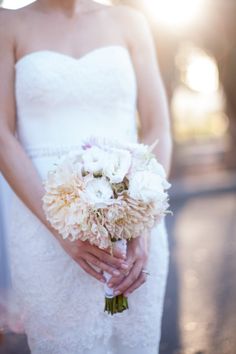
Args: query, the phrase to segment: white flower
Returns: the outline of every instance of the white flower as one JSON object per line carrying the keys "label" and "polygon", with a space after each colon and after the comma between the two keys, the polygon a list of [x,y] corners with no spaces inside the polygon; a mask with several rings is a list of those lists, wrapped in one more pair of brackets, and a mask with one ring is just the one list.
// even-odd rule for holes
{"label": "white flower", "polygon": [[[58,161],[54,170],[49,173],[47,179],[44,183],[46,193],[43,198],[43,207],[47,218],[63,238],[68,238],[72,241],[78,239],[89,242],[101,248],[106,248],[112,245],[111,239],[129,239],[137,236],[150,229],[167,213],[168,203],[168,194],[164,191],[170,186],[166,180],[166,175],[163,168],[150,152],[150,148],[145,145],[120,143],[113,141],[97,141],[85,144],[83,149],[68,154]],[[121,195],[117,196],[114,184],[123,182],[126,176],[129,181],[129,190]]]}
{"label": "white flower", "polygon": [[74,161],[70,159],[66,159],[68,160],[63,160],[56,166],[55,170],[48,173],[48,177],[49,183],[55,187],[57,187],[61,185],[71,185],[73,178],[76,178],[76,176],[81,176],[81,164],[77,163],[74,163]]}
{"label": "white flower", "polygon": [[162,183],[162,179],[160,176],[148,171],[141,171],[134,173],[134,174],[130,179],[129,184],[129,188],[128,192],[130,196],[134,199],[142,201],[146,203],[158,201],[163,201],[165,200],[167,195],[164,191],[164,189]]}
{"label": "white flower", "polygon": [[107,159],[106,154],[103,150],[96,146],[94,146],[84,151],[82,157],[84,164],[84,170],[93,174],[102,173],[104,162]]}
{"label": "white flower", "polygon": [[111,149],[107,154],[107,160],[102,162],[104,163],[105,162],[103,170],[104,175],[109,178],[110,182],[113,183],[118,183],[122,182],[124,178],[127,174],[131,165],[131,155],[128,151],[120,149]]}
{"label": "white flower", "polygon": [[153,158],[148,162],[147,169],[150,171],[156,174],[157,174],[163,178],[166,178],[166,174],[164,169],[162,165],[160,163],[159,164],[155,158]]}
{"label": "white flower", "polygon": [[143,159],[149,156],[150,155],[149,146],[144,144],[136,143],[129,143],[131,144],[127,144],[127,149],[132,152],[132,155],[136,158]]}
{"label": "white flower", "polygon": [[91,205],[96,208],[100,208],[105,207],[108,205],[112,204],[112,202],[113,192],[109,182],[103,177],[99,178],[94,178],[88,181],[85,187],[85,191],[82,193],[82,197],[85,201]]}
{"label": "white flower", "polygon": [[138,171],[143,171],[147,170],[147,165],[152,157],[154,155],[150,153],[150,152],[147,145],[139,144],[133,144],[133,150],[131,150],[132,158],[132,162],[131,167],[129,171],[129,176]]}
{"label": "white flower", "polygon": [[162,165],[154,158],[152,158],[149,162],[146,168],[149,171],[154,173],[158,175],[162,178],[162,183],[163,187],[165,190],[170,188],[171,186],[171,185],[166,179],[166,173]]}

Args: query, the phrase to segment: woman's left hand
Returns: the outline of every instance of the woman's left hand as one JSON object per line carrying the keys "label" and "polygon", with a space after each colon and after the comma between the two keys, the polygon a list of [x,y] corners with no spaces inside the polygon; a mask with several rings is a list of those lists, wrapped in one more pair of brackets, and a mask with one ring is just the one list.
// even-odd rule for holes
{"label": "woman's left hand", "polygon": [[144,235],[133,239],[130,241],[128,241],[127,250],[127,257],[125,261],[128,265],[128,268],[123,276],[119,277],[112,277],[109,282],[109,286],[114,288],[115,295],[123,294],[126,296],[130,295],[133,291],[140,287],[142,284],[146,282],[147,278],[147,274],[141,271],[146,267],[148,256],[148,236]]}

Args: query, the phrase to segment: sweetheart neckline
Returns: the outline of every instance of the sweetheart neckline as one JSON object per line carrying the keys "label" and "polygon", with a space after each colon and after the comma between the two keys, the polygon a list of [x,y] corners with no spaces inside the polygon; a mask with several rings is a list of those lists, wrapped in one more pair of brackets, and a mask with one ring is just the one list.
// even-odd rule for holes
{"label": "sweetheart neckline", "polygon": [[122,45],[116,44],[118,45],[108,45],[95,48],[89,51],[81,56],[77,58],[72,56],[72,55],[52,50],[49,50],[45,49],[33,51],[26,54],[19,58],[15,63],[15,68],[21,63],[25,61],[28,58],[35,55],[46,53],[56,55],[67,58],[71,59],[72,61],[79,62],[87,58],[96,53],[104,50],[113,49],[115,48],[120,49],[127,53],[130,58],[130,54],[128,48]]}

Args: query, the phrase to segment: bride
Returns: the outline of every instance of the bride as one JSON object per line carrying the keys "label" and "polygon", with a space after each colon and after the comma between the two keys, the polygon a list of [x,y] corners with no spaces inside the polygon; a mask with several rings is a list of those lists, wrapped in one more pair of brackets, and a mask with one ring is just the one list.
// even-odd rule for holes
{"label": "bride", "polygon": [[[2,84],[0,88],[0,169],[13,190],[8,212],[10,220],[8,242],[13,291],[18,306],[20,318],[27,336],[30,349],[33,354],[157,354],[161,331],[161,324],[169,255],[165,219],[148,234],[129,242],[126,260],[117,252],[112,258],[109,253],[81,241],[73,243],[67,240],[63,241],[54,229],[48,223],[42,210],[43,180],[60,156],[77,147],[89,136],[95,135],[133,142],[137,141],[136,112],[138,110],[141,126],[140,141],[149,144],[159,138],[155,153],[168,174],[170,164],[171,146],[170,128],[166,98],[159,71],[152,37],[144,16],[128,7],[103,5],[91,0],[39,0],[17,11],[4,10],[0,11],[0,75]],[[101,304],[103,300],[103,270],[113,275],[110,281],[117,294],[123,293],[129,297],[129,310],[114,316],[104,313]]]}

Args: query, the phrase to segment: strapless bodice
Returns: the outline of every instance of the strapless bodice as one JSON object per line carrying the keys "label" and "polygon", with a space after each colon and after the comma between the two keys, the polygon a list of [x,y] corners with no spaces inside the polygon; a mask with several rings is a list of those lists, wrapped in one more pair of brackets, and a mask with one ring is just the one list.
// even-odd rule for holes
{"label": "strapless bodice", "polygon": [[136,109],[137,87],[135,74],[131,58],[127,49],[120,45],[115,45],[98,48],[77,59],[65,54],[48,50],[41,50],[27,54],[17,61],[15,65],[16,75],[15,89],[17,113],[17,130],[18,138],[28,154],[33,158],[52,155],[57,151],[65,152],[72,147],[79,145],[90,136],[101,136],[132,141],[137,140],[136,119]]}

